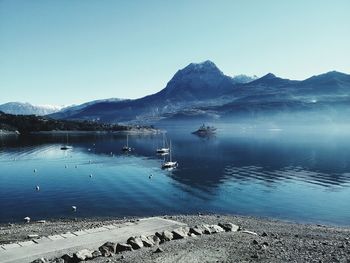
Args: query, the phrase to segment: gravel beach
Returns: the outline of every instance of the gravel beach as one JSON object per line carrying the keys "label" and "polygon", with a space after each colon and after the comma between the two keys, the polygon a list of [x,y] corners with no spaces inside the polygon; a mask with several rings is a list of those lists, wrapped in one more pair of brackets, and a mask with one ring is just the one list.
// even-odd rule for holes
{"label": "gravel beach", "polygon": [[[111,257],[98,257],[88,262],[212,262],[346,262],[350,262],[350,227],[339,227],[291,223],[277,220],[241,216],[223,215],[179,215],[177,216],[164,216],[166,218],[186,223],[189,227],[201,224],[215,224],[229,222],[240,226],[241,231],[235,232],[224,232],[208,235],[204,235],[169,241],[159,245],[162,251],[155,253],[157,247],[144,248],[115,255]],[[40,236],[44,236],[100,226],[112,223],[122,223],[128,221],[136,220],[136,218],[129,218],[125,219],[85,219],[48,221],[44,223],[15,224],[1,225],[0,230],[0,244],[26,240],[29,234],[36,234]],[[244,232],[246,230],[255,233]]]}

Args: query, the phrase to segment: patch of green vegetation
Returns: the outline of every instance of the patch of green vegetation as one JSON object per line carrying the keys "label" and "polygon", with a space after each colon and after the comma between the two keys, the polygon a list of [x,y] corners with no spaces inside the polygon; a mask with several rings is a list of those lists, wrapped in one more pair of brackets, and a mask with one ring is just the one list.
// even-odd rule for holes
{"label": "patch of green vegetation", "polygon": [[[112,132],[117,131],[127,131],[132,129],[136,127],[123,125],[115,124],[109,124],[101,123],[90,121],[85,121],[57,120],[45,117],[38,116],[32,115],[17,115],[7,114],[0,111],[0,129],[11,131],[18,131],[22,134],[26,134],[34,132],[49,131],[108,131]],[[138,126],[135,128],[148,128]]]}

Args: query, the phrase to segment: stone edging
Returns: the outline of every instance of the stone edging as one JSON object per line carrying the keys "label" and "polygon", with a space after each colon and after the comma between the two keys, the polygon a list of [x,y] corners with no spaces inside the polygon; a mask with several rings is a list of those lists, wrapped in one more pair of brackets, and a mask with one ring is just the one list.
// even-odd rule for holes
{"label": "stone edging", "polygon": [[[192,227],[188,227],[186,226],[177,228],[172,231],[167,231],[157,232],[153,235],[147,236],[132,236],[124,243],[107,242],[102,245],[96,250],[94,251],[86,249],[79,250],[72,255],[66,254],[59,258],[49,260],[44,258],[40,258],[31,262],[34,263],[75,263],[92,259],[99,257],[109,257],[126,251],[130,251],[140,249],[144,247],[152,247],[157,246],[157,249],[153,252],[158,253],[164,251],[158,246],[161,244],[173,240],[204,235],[208,235],[223,232],[236,232],[240,230],[240,227],[231,223],[220,223],[217,225],[213,225],[203,224]],[[250,234],[256,234],[256,233],[249,231],[245,231]],[[108,226],[104,226],[105,229]]]}

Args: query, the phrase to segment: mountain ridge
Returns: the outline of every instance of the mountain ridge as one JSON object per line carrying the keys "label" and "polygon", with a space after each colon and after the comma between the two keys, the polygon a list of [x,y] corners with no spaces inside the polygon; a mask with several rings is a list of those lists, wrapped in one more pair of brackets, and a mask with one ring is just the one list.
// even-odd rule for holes
{"label": "mountain ridge", "polygon": [[[182,111],[199,112],[203,113],[203,107],[218,107],[226,105],[224,108],[231,107],[247,111],[251,111],[247,105],[258,110],[260,105],[266,105],[261,108],[266,109],[273,105],[277,110],[280,104],[281,108],[289,108],[296,110],[299,104],[301,110],[306,107],[302,106],[306,103],[319,100],[314,97],[310,97],[312,92],[319,95],[322,94],[329,96],[339,84],[344,89],[337,89],[339,94],[350,95],[350,75],[332,71],[303,80],[291,80],[278,77],[271,72],[261,77],[246,83],[241,83],[234,81],[232,77],[226,76],[212,61],[205,61],[201,63],[192,63],[177,71],[163,89],[158,92],[139,99],[116,103],[108,103],[96,104],[90,107],[85,108],[81,113],[69,118],[83,118],[114,122],[123,121],[144,121],[161,119],[165,116],[170,116]],[[313,82],[316,80],[321,83],[332,83],[331,86],[324,86],[316,87]],[[212,116],[222,116],[219,114],[213,113]],[[320,92],[311,91],[318,88]],[[302,98],[303,94],[307,95],[307,98]]]}
{"label": "mountain ridge", "polygon": [[86,103],[51,114],[50,117],[60,119],[79,119],[106,122],[137,122],[154,121],[176,115],[176,112],[190,111],[204,113],[203,109],[217,107],[218,113],[212,114],[219,117],[226,114],[219,111],[223,109],[235,115],[235,110],[228,110],[228,107],[247,111],[264,110],[273,104],[276,111],[289,109],[296,110],[297,106],[312,102],[312,108],[321,105],[317,101],[336,101],[350,95],[350,75],[335,71],[331,71],[302,80],[293,80],[278,77],[272,73],[268,73],[260,78],[247,76],[241,79],[225,75],[212,61],[207,60],[200,63],[191,63],[176,72],[163,89],[155,93],[138,99],[122,100],[100,100]]}

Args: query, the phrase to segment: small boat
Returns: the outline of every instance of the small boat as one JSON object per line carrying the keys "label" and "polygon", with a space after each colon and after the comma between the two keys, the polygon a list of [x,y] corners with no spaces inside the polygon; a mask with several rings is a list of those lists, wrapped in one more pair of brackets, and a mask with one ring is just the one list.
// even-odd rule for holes
{"label": "small boat", "polygon": [[215,134],[217,129],[215,127],[211,126],[205,126],[205,124],[203,124],[199,129],[193,132],[193,134],[195,134],[199,136],[208,136],[213,135]]}
{"label": "small boat", "polygon": [[128,134],[127,137],[127,143],[124,147],[123,145],[122,151],[125,152],[130,152],[131,150],[131,149],[128,145]]}
{"label": "small boat", "polygon": [[66,134],[66,144],[60,147],[62,148],[59,149],[63,150],[67,150],[72,148],[72,147],[68,145],[68,131]]}
{"label": "small boat", "polygon": [[170,169],[175,168],[179,165],[178,164],[175,160],[175,162],[172,161],[172,153],[171,146],[171,142],[170,140],[169,156],[169,161],[165,161],[165,159],[162,165],[162,169]]}
{"label": "small boat", "polygon": [[60,148],[62,150],[67,150],[71,148],[70,146],[65,145]]}
{"label": "small boat", "polygon": [[156,152],[159,154],[164,154],[164,155],[169,153],[169,149],[170,148],[166,147],[167,142],[166,141],[165,135],[163,132],[163,147],[161,148],[157,148]]}

